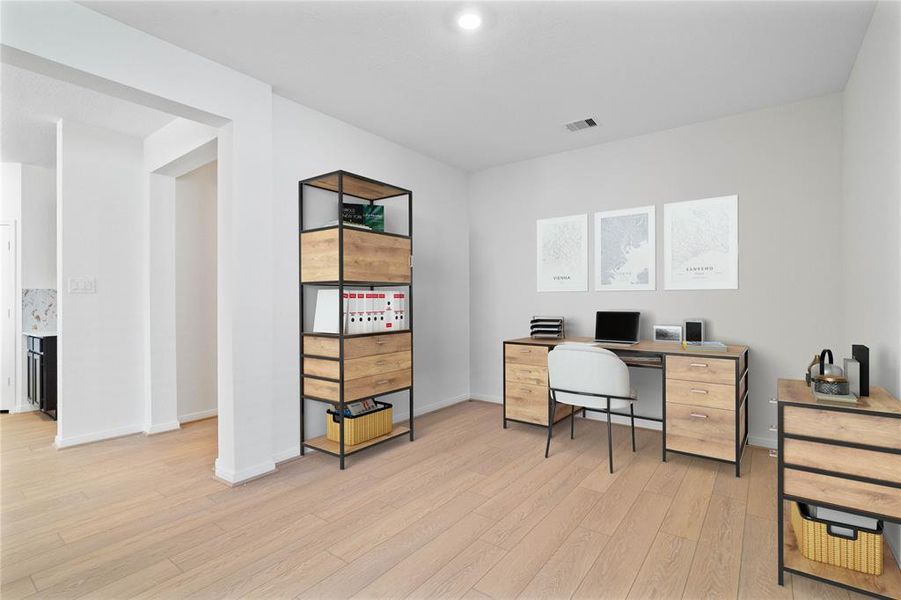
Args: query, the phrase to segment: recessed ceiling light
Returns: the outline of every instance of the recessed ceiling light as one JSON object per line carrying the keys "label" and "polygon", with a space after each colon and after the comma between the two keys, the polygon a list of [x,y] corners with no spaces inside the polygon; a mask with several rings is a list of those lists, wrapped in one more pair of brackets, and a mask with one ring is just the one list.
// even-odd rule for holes
{"label": "recessed ceiling light", "polygon": [[482,19],[479,14],[472,12],[467,12],[460,15],[457,20],[459,27],[465,30],[474,30],[479,28],[482,23]]}

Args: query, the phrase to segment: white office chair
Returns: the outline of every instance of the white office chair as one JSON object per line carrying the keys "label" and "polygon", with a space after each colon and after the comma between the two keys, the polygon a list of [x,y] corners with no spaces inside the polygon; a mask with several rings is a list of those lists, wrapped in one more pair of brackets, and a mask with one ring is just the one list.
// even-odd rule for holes
{"label": "white office chair", "polygon": [[[624,362],[612,352],[599,347],[581,344],[564,344],[556,347],[548,354],[549,392],[549,417],[548,434],[545,457],[549,456],[549,450],[557,402],[573,406],[571,417],[571,439],[574,439],[574,418],[577,407],[590,411],[606,413],[608,433],[608,461],[610,473],[613,473],[612,438],[611,415],[630,416],[632,449],[636,452],[634,424],[634,403],[639,398],[631,388],[628,368]],[[628,414],[615,411],[626,407],[630,408]]]}

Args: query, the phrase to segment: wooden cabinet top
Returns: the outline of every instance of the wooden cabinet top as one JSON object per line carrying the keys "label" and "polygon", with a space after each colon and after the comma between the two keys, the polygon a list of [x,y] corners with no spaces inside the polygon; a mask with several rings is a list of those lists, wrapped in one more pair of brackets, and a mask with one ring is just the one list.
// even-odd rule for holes
{"label": "wooden cabinet top", "polygon": [[569,336],[561,339],[541,338],[534,338],[528,337],[505,340],[504,343],[542,346],[551,347],[566,343],[586,343],[613,350],[620,350],[626,352],[668,354],[691,356],[701,356],[715,358],[738,358],[748,351],[748,347],[740,345],[728,345],[724,351],[713,351],[700,348],[683,348],[681,344],[673,342],[665,342],[643,341],[631,345],[623,344],[611,344],[599,343],[588,337],[573,337]]}
{"label": "wooden cabinet top", "polygon": [[901,417],[901,402],[881,387],[870,386],[870,396],[860,396],[858,404],[846,404],[838,402],[825,402],[817,401],[810,388],[804,380],[779,379],[777,387],[777,398],[779,402],[797,405],[808,406],[812,408],[836,408],[865,413],[875,413]]}

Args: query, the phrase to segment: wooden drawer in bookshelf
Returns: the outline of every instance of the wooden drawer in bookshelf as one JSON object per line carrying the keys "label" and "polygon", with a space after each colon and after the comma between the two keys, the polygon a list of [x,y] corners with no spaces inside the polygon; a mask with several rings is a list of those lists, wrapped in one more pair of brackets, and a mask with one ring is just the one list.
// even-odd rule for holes
{"label": "wooden drawer in bookshelf", "polygon": [[785,465],[807,467],[844,474],[891,482],[901,485],[901,455],[897,454],[831,444],[826,442],[818,442],[785,438],[783,444]]}
{"label": "wooden drawer in bookshelf", "polygon": [[784,411],[784,433],[855,443],[863,443],[873,446],[901,450],[901,419],[870,414],[785,406]]}
{"label": "wooden drawer in bookshelf", "polygon": [[[405,284],[411,282],[411,239],[406,237],[345,228],[344,233],[344,282],[379,282]],[[338,250],[338,228],[320,230],[301,233],[301,282],[307,283],[318,282],[334,282],[339,279]]]}
{"label": "wooden drawer in bookshelf", "polygon": [[[412,369],[406,369],[397,371],[376,374],[345,381],[344,386],[346,403],[352,401],[410,387],[412,383]],[[339,388],[339,383],[306,377],[304,377],[304,394],[313,397],[336,402],[340,401]]]}
{"label": "wooden drawer in bookshelf", "polygon": [[[412,334],[408,331],[404,332],[345,338],[345,360],[368,356],[410,351],[412,347]],[[338,359],[339,353],[339,338],[332,336],[305,335],[304,340],[304,354],[311,356],[318,356]]]}
{"label": "wooden drawer in bookshelf", "polygon": [[823,474],[797,470],[785,466],[783,480],[784,494],[816,503],[838,506],[851,510],[855,510],[888,516],[894,519],[901,519],[901,492],[898,488]]}

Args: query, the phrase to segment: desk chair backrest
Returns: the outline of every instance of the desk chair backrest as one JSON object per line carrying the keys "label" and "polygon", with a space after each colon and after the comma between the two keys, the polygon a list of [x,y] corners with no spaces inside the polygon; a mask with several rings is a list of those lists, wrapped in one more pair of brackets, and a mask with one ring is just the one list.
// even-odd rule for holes
{"label": "desk chair backrest", "polygon": [[[562,390],[607,396],[629,397],[631,392],[628,366],[611,351],[599,347],[580,344],[564,344],[556,347],[548,354],[548,362],[549,386],[555,390]],[[608,402],[604,397],[569,394],[555,391],[555,398],[557,402],[592,408],[605,408]],[[612,401],[611,406],[627,404],[622,401]]]}

